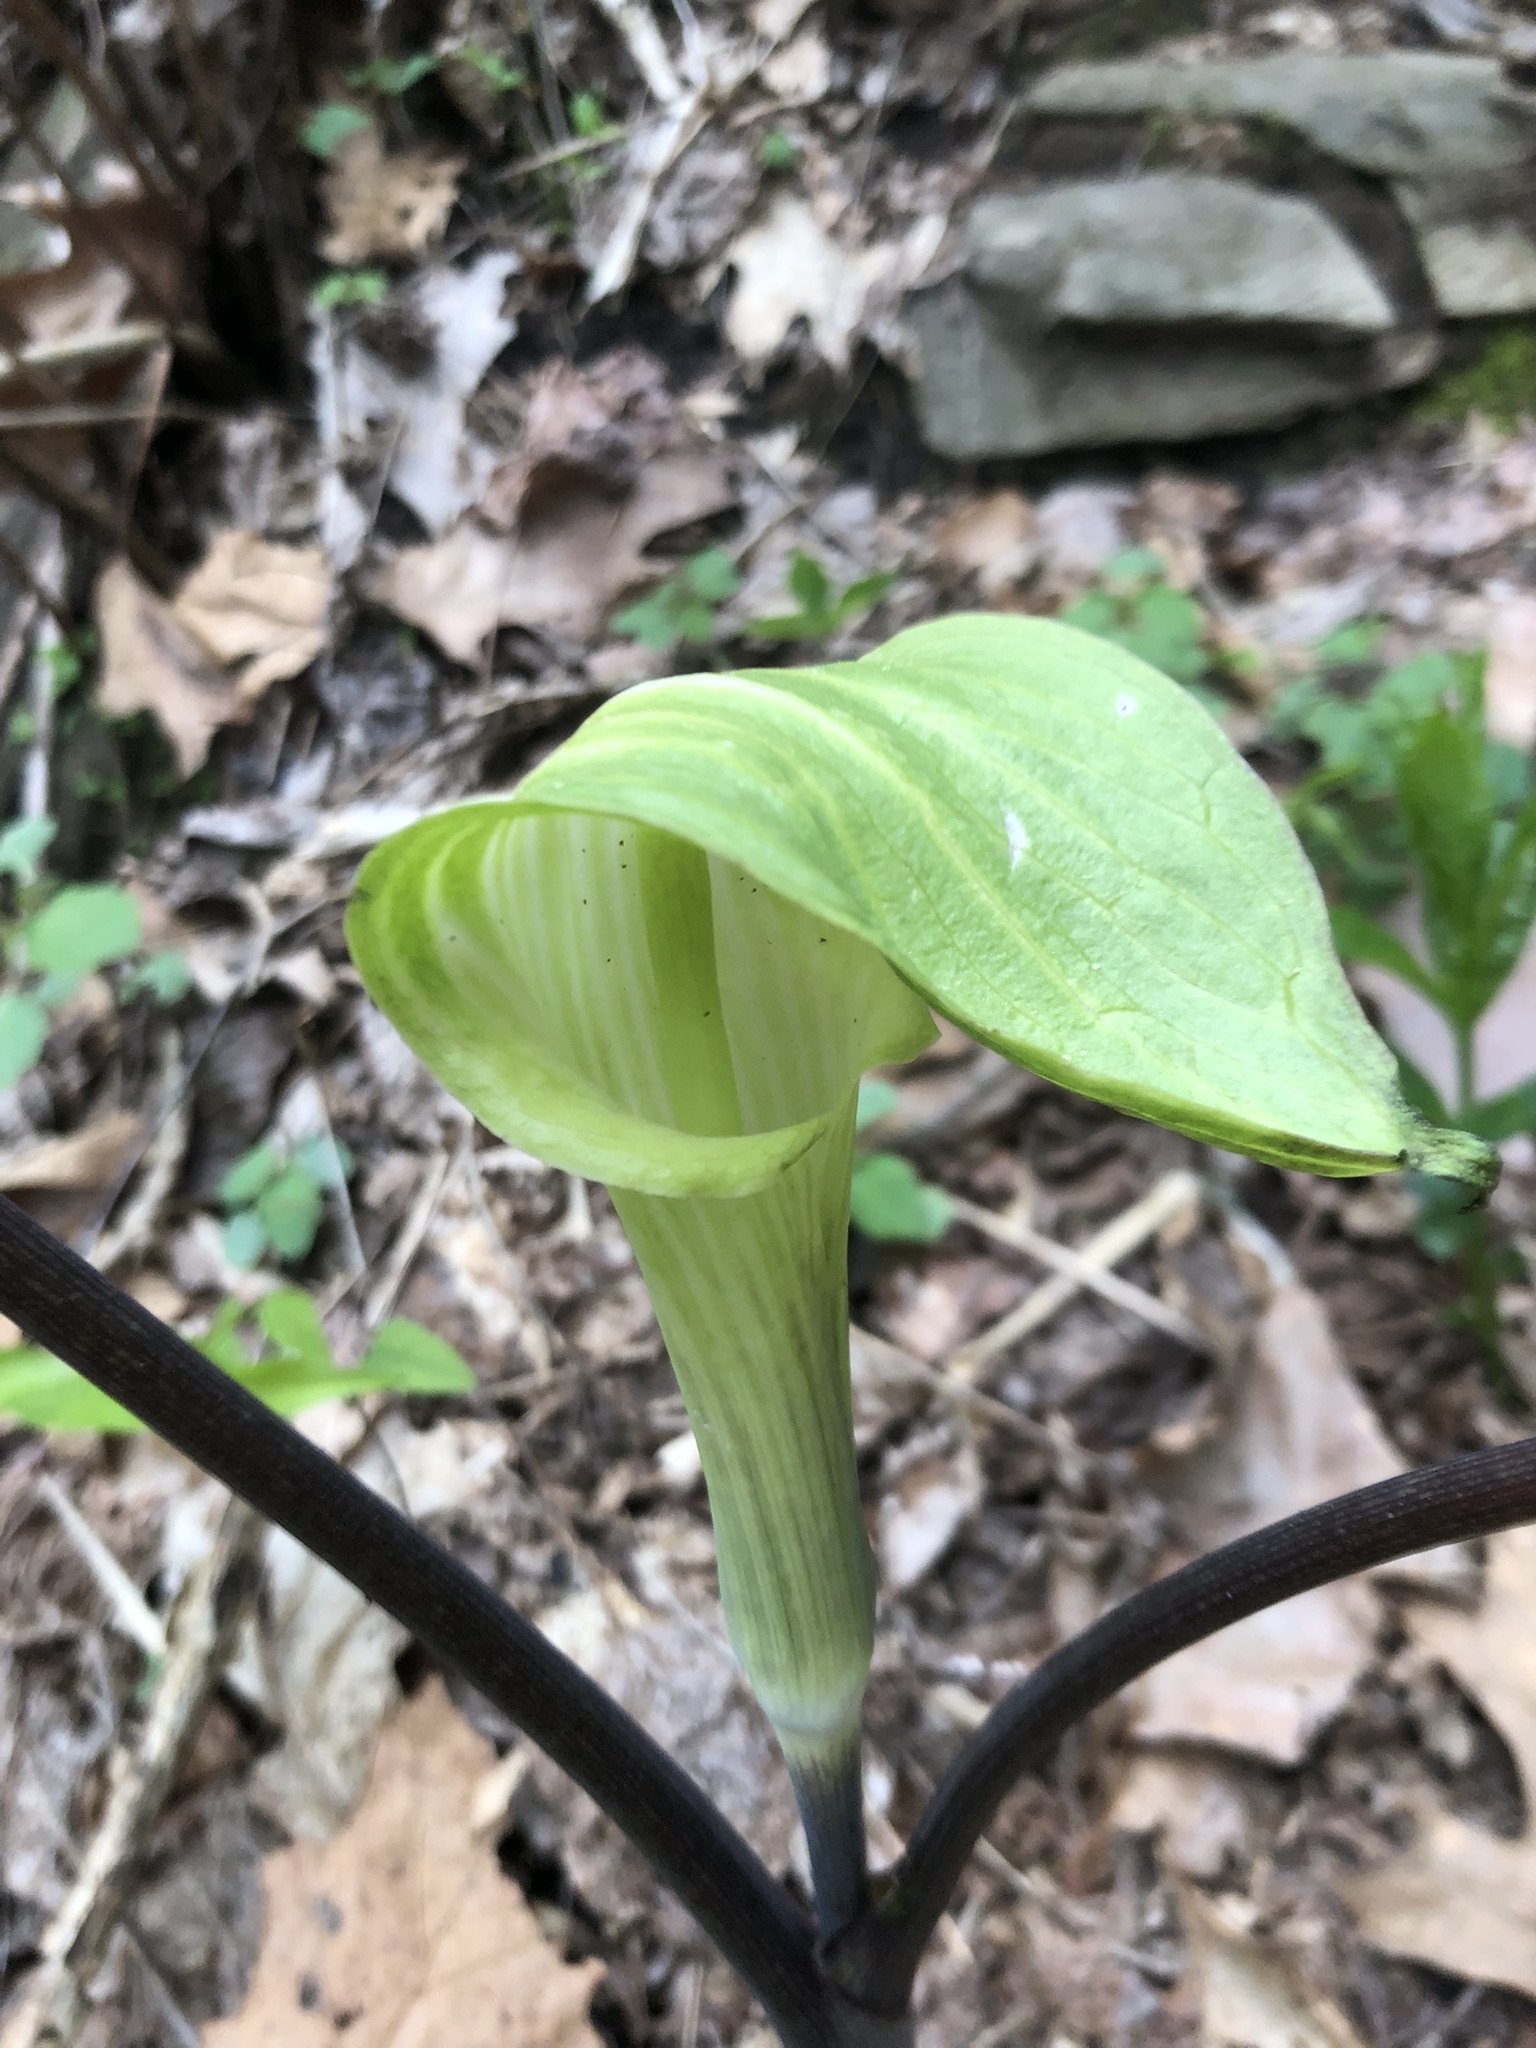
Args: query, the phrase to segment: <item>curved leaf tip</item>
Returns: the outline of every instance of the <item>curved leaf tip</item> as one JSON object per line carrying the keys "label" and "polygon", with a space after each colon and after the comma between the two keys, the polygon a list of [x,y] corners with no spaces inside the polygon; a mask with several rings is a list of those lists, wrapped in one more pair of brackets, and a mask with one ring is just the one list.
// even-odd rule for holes
{"label": "curved leaf tip", "polygon": [[1485,1206],[1501,1177],[1502,1161],[1497,1148],[1464,1130],[1438,1127],[1416,1118],[1414,1133],[1404,1152],[1402,1164],[1408,1169],[1460,1184],[1467,1192],[1467,1210]]}

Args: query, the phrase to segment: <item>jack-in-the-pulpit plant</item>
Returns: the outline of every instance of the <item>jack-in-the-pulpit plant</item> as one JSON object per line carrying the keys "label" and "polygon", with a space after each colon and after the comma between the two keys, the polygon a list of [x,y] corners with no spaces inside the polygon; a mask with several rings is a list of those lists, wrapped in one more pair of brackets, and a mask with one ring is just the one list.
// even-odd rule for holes
{"label": "jack-in-the-pulpit plant", "polygon": [[1344,1176],[1411,1166],[1486,1187],[1492,1156],[1473,1139],[1423,1124],[1402,1102],[1394,1060],[1366,1023],[1335,957],[1318,884],[1282,813],[1203,708],[1167,678],[1120,649],[1046,621],[976,615],[920,626],[852,664],[680,678],[637,687],[606,705],[509,795],[433,815],[385,843],[364,864],[348,919],[349,942],[370,994],[439,1079],[495,1133],[558,1166],[605,1182],[635,1249],[694,1425],[715,1523],[724,1614],[744,1669],[777,1732],[805,1814],[823,1935],[845,1927],[864,1899],[858,1725],[873,1636],[874,1574],[860,1509],[850,1411],[845,1238],[858,1077],[867,1066],[909,1058],[931,1040],[935,1010],[1038,1074],[1172,1129],[1282,1165]]}

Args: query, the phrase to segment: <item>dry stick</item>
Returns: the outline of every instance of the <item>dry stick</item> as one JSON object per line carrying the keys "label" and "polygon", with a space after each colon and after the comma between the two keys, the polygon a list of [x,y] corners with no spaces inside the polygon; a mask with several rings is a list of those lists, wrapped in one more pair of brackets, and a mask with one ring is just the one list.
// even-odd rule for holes
{"label": "dry stick", "polygon": [[49,590],[22,553],[11,542],[4,532],[0,530],[0,560],[39,607],[51,617],[63,637],[68,639],[74,631],[74,624],[57,596]]}
{"label": "dry stick", "polygon": [[1092,1291],[1194,1349],[1203,1349],[1206,1341],[1194,1321],[1146,1290],[1122,1279],[1090,1257],[1063,1244],[1023,1222],[990,1211],[961,1197],[950,1197],[950,1205],[956,1217],[999,1242],[1016,1249],[1082,1287]]}
{"label": "dry stick", "polygon": [[13,12],[24,32],[44,57],[68,77],[85,99],[105,135],[112,141],[139,177],[145,191],[175,200],[177,193],[142,152],[131,124],[124,120],[94,72],[44,0],[10,0]]}
{"label": "dry stick", "polygon": [[123,547],[139,572],[163,594],[177,581],[175,568],[136,528],[123,535],[110,503],[94,489],[76,484],[34,455],[11,447],[0,447],[0,470],[9,469],[29,492],[64,514],[78,519],[98,532],[114,551]]}
{"label": "dry stick", "polygon": [[65,403],[70,397],[70,386],[47,373],[61,369],[84,368],[163,345],[167,338],[166,326],[157,321],[127,321],[115,327],[48,341],[30,341],[20,323],[0,307],[0,336],[7,344],[0,352],[0,378],[8,378],[22,370],[35,379],[52,396]]}
{"label": "dry stick", "polygon": [[105,61],[134,125],[153,148],[156,160],[174,187],[179,198],[192,210],[201,206],[203,196],[194,173],[183,163],[159,105],[126,48],[109,36],[105,46]]}
{"label": "dry stick", "polygon": [[210,423],[226,417],[214,408],[183,400],[140,399],[115,402],[91,403],[69,402],[53,406],[0,410],[0,433],[51,431],[99,426],[157,423],[163,419]]}
{"label": "dry stick", "polygon": [[381,1607],[523,1728],[634,1842],[759,1998],[790,2048],[895,2046],[905,2038],[901,2029],[862,2029],[817,1969],[809,1923],[748,1846],[687,1774],[622,1708],[474,1573],[7,1200],[0,1196],[0,1309],[192,1461],[216,1477]]}
{"label": "dry stick", "polygon": [[40,2042],[70,2042],[79,2030],[83,2003],[81,1985],[100,1963],[134,1864],[162,1808],[200,1722],[206,1700],[231,1651],[236,1628],[255,1585],[260,1520],[242,1501],[227,1506],[211,1549],[188,1584],[171,1619],[166,1659],[138,1745],[115,1753],[107,1806],[71,1889],[40,1941],[40,1958],[0,2036],[0,2048],[36,2048]]}
{"label": "dry stick", "polygon": [[1081,1268],[1100,1272],[1117,1263],[1199,1198],[1199,1182],[1195,1175],[1181,1168],[1164,1176],[1143,1198],[1102,1229],[1072,1255],[1080,1271],[1070,1276],[1064,1271],[1040,1287],[1000,1321],[960,1348],[949,1361],[952,1371],[975,1378],[988,1363],[1054,1315],[1086,1281]]}

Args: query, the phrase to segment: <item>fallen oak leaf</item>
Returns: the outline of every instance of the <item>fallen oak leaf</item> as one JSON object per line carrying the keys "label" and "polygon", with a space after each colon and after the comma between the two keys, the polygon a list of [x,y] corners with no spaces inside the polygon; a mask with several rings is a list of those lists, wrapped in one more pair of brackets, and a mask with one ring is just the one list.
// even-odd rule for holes
{"label": "fallen oak leaf", "polygon": [[[96,588],[96,616],[103,654],[96,707],[110,718],[151,710],[171,742],[183,780],[202,766],[215,731],[244,719],[258,698],[273,682],[295,676],[311,663],[323,644],[332,583],[321,550],[272,544],[237,528],[217,534],[208,554],[172,601],[162,599],[121,559],[108,563]],[[227,674],[225,663],[244,662],[237,674]]]}
{"label": "fallen oak leaf", "polygon": [[205,2030],[205,2048],[331,2048],[343,2030],[352,2048],[598,2048],[586,2015],[601,1964],[567,1965],[545,1939],[520,1893],[501,1873],[491,1848],[471,1835],[475,1796],[494,1755],[455,1710],[436,1677],[384,1729],[365,1800],[346,1829],[324,1844],[299,1842],[267,1859],[267,1936],[242,2012]]}
{"label": "fallen oak leaf", "polygon": [[339,143],[322,178],[322,196],[332,228],[319,246],[327,262],[351,266],[377,258],[401,258],[419,254],[442,233],[456,200],[465,160],[414,149],[386,155],[378,131],[370,124]]}
{"label": "fallen oak leaf", "polygon": [[173,748],[180,777],[187,780],[204,763],[214,734],[225,725],[245,717],[248,706],[236,684],[225,677],[196,636],[177,618],[171,605],[149,588],[123,560],[114,560],[103,571],[96,591],[96,621],[102,650],[101,671],[96,700],[98,710],[109,718],[126,718],[144,709],[153,713]]}
{"label": "fallen oak leaf", "polygon": [[333,582],[322,549],[273,543],[240,528],[217,533],[203,561],[190,575],[172,602],[171,610],[217,660],[226,665],[245,662],[235,682],[243,697],[254,698],[272,682],[296,676],[312,662],[323,646]]}

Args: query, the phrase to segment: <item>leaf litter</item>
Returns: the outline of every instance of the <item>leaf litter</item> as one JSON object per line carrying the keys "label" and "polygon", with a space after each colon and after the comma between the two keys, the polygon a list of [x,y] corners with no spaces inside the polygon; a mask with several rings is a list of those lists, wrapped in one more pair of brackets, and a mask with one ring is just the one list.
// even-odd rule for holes
{"label": "leaf litter", "polygon": [[[1255,652],[1255,703],[1332,627],[1373,611],[1393,652],[1489,643],[1489,711],[1511,742],[1530,732],[1528,554],[1536,481],[1531,434],[1466,427],[1429,462],[1410,436],[1317,456],[1280,482],[1084,463],[989,486],[918,465],[889,398],[902,291],[945,267],[944,220],[983,162],[1014,56],[1054,27],[910,7],[866,17],[766,0],[739,19],[702,7],[695,32],[657,11],[649,72],[628,40],[648,9],[537,9],[557,79],[603,89],[594,134],[528,177],[508,178],[544,94],[538,41],[489,8],[449,9],[437,78],[470,127],[435,107],[436,82],[380,107],[315,177],[318,264],[377,265],[379,299],[310,316],[315,429],[260,404],[169,474],[147,471],[148,516],[179,570],[159,583],[114,562],[99,581],[105,711],[147,709],[216,791],[141,842],[132,880],[194,965],[184,1029],[185,1126],[160,1206],[130,1239],[121,1278],[195,1333],[231,1284],[208,1203],[222,1165],[266,1134],[305,1069],[358,1162],[351,1220],[372,1275],[473,1361],[481,1386],[453,1411],[379,1403],[356,1457],[644,1715],[791,1882],[803,1853],[769,1743],[720,1638],[702,1489],[656,1331],[605,1198],[485,1141],[356,999],[335,917],[359,849],[431,804],[508,782],[588,704],[656,669],[612,622],[712,547],[738,575],[699,663],[775,659],[742,626],[792,613],[787,571],[808,555],[834,590],[894,570],[878,612],[840,629],[839,655],[944,607],[1063,608],[1133,548],[1220,611],[1212,635]],[[1250,1171],[1092,1110],[951,1041],[910,1077],[883,1139],[951,1197],[1084,1248],[1173,1173],[1196,1168],[1216,1194],[1118,1257],[1113,1270],[1208,1333],[1199,1347],[1166,1338],[959,1219],[933,1248],[852,1246],[856,1420],[886,1584],[870,1703],[871,1809],[889,1847],[967,1729],[1070,1628],[1206,1544],[1313,1499],[1505,1430],[1402,1205]],[[1525,1784],[1525,1565],[1490,1545],[1483,1605],[1463,1559],[1329,1594],[1098,1716],[1002,1813],[922,1982],[924,2047],[1010,2041],[1447,2041],[1466,1978],[1528,1992],[1532,1853],[1508,1785]],[[179,2040],[147,1972],[174,1959],[177,1887],[250,1860],[254,1799],[351,1884],[374,1859],[370,1757],[392,1764],[401,1642],[316,1571],[271,1555],[268,1620],[235,1667],[265,1755],[222,1706],[208,1723],[235,1826],[198,1862],[190,1787],[167,1818],[170,1889],[144,1888],[150,1963],[121,1962],[92,2019],[98,2045],[126,2039],[132,1998]],[[29,1505],[22,1438],[0,1481],[19,1532],[1,1661],[10,1752],[0,1813],[19,1944],[55,1899],[91,1823],[108,1706],[128,1715],[140,1674],[52,1516]],[[597,1950],[630,2039],[758,2040],[741,1993],[602,1819],[514,1745],[487,1793],[506,1862],[542,1894],[538,1922],[571,1952]],[[96,1006],[54,1037],[35,1079],[0,1102],[7,1155],[99,1209],[124,1123],[162,1144],[137,1024]],[[207,1537],[194,1481],[162,1453],[62,1444],[45,1457],[140,1587],[176,1582]],[[147,326],[140,286],[54,194],[37,272],[0,298],[51,344]],[[327,1937],[271,1859],[272,1924],[254,2006],[273,2039],[302,2040],[301,1954],[328,2001],[395,1965],[355,1918]],[[432,1707],[466,1815],[510,1729],[459,1694]],[[243,1966],[230,1946],[163,1978],[197,2015],[234,2003]],[[418,1945],[402,1989],[433,2033],[476,2038]],[[951,1362],[1044,1286],[1051,1304],[970,1381]],[[598,1972],[532,1951],[575,2039]],[[1261,1215],[1296,1271],[1262,1276],[1227,1219],[1230,1200]],[[472,1915],[510,1931],[518,1898],[485,1851]],[[349,1271],[338,1212],[304,1277],[324,1302]],[[1476,2039],[1515,2048],[1529,2008],[1489,1992]],[[327,1311],[339,1356],[362,1355],[368,1286]],[[150,208],[111,216],[187,292]],[[1536,1186],[1515,1152],[1500,1200],[1530,1238]],[[583,259],[630,292],[582,318]],[[509,92],[461,54],[474,48],[535,81]],[[1279,9],[1265,48],[1320,32]]]}

